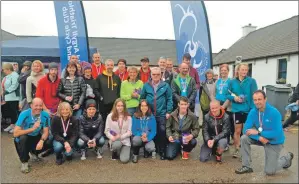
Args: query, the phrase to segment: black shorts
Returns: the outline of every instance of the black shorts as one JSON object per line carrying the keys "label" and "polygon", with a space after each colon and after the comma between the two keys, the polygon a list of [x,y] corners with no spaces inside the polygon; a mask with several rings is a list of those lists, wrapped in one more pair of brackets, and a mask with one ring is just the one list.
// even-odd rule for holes
{"label": "black shorts", "polygon": [[239,112],[235,112],[233,115],[235,125],[236,124],[244,124],[245,123],[247,119],[248,113]]}

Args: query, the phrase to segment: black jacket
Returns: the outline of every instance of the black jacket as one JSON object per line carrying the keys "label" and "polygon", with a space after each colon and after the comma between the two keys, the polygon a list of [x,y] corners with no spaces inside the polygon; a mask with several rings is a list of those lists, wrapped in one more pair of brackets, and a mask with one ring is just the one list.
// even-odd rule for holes
{"label": "black jacket", "polygon": [[79,137],[85,142],[87,142],[93,138],[98,139],[103,136],[104,128],[104,122],[100,114],[96,114],[95,117],[91,118],[87,117],[87,115],[85,111],[81,117],[80,115],[79,122]]}
{"label": "black jacket", "polygon": [[88,78],[83,77],[86,85],[87,83],[93,90],[93,92],[95,96],[94,100],[95,99],[101,99],[101,95],[97,88],[96,87],[96,80],[91,77],[91,79],[86,79]]}
{"label": "black jacket", "polygon": [[29,70],[23,73],[20,73],[18,80],[19,83],[21,87],[21,92],[23,100],[25,97],[26,99],[26,81],[29,76],[30,76],[31,72],[31,70]]}
{"label": "black jacket", "polygon": [[292,103],[297,102],[295,101],[299,100],[299,83],[298,83],[294,91],[290,101]]}
{"label": "black jacket", "polygon": [[170,72],[166,70],[164,71],[166,72],[161,72],[161,76],[162,80],[169,84],[171,87],[171,83],[173,78],[173,74]]}
{"label": "black jacket", "polygon": [[[106,71],[103,72],[103,73],[96,78],[96,88],[100,93],[103,98],[102,100],[102,104],[105,105],[109,104],[113,104],[116,99],[120,97],[120,95],[121,81],[119,77],[113,73],[112,76],[108,76],[106,73]],[[99,102],[101,102],[101,99],[99,99]]]}
{"label": "black jacket", "polygon": [[[209,140],[214,139],[217,143],[220,139],[225,138],[226,138],[230,131],[230,122],[229,115],[225,113],[225,112],[222,108],[220,116],[216,117],[213,116],[209,113],[205,115],[203,125],[203,131],[202,131],[204,142],[207,143],[208,141]],[[218,135],[216,135],[216,134],[216,130],[217,127]]]}
{"label": "black jacket", "polygon": [[[63,134],[64,132],[62,124],[61,118],[57,116],[54,116],[51,121],[51,131],[54,138],[54,140],[58,141],[59,142],[63,145],[64,145],[64,142],[68,142],[72,148],[74,147],[76,143],[78,138],[79,128],[79,121],[73,115],[70,119],[70,123],[67,132],[67,137],[64,137]],[[68,120],[65,123],[65,128],[66,128]]]}
{"label": "black jacket", "polygon": [[75,77],[75,78],[72,84],[69,79],[62,78],[60,81],[57,91],[58,96],[64,101],[66,101],[65,98],[67,96],[73,96],[73,98],[72,102],[69,103],[72,105],[78,104],[82,105],[84,101],[86,92],[86,85],[84,79],[81,77]]}

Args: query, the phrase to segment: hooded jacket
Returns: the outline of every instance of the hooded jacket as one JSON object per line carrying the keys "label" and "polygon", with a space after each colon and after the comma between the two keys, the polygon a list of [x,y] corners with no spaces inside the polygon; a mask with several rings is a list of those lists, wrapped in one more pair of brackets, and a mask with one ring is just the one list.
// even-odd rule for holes
{"label": "hooded jacket", "polygon": [[122,82],[128,79],[128,74],[130,73],[128,73],[126,68],[124,73],[119,73],[121,72],[117,69],[114,73],[115,75],[119,76],[119,77],[121,81]]}
{"label": "hooded jacket", "polygon": [[[189,105],[190,109],[194,109],[195,105],[195,100],[197,93],[196,84],[195,80],[188,75],[187,75],[186,79],[187,87],[187,96],[189,103]],[[178,74],[176,78],[172,81],[171,85],[173,97],[174,104],[174,108],[175,106],[176,108],[179,101],[181,94],[181,90],[180,75]]]}
{"label": "hooded jacket", "polygon": [[104,72],[103,71],[107,70],[106,69],[105,65],[102,63],[101,64],[98,68],[93,62],[92,64],[92,77],[95,79],[100,75]]}
{"label": "hooded jacket", "polygon": [[[253,97],[252,97],[254,92],[258,89],[257,86],[256,80],[252,78],[247,76],[241,81],[237,78],[231,80],[229,90],[229,94],[227,97],[232,103],[232,112],[241,112],[248,113],[253,107],[254,109]],[[244,101],[243,103],[235,102],[234,99],[234,95],[238,96],[243,95],[244,95]]]}
{"label": "hooded jacket", "polygon": [[170,118],[167,119],[166,124],[166,135],[168,139],[171,135],[174,139],[180,138],[182,137],[182,133],[189,133],[193,135],[193,138],[197,138],[199,133],[200,129],[197,117],[189,110],[188,111],[184,118],[182,125],[182,129],[180,131],[180,122],[178,117],[179,115],[179,109],[176,109],[173,113],[172,111]]}
{"label": "hooded jacket", "polygon": [[140,94],[140,99],[146,99],[150,106],[151,110],[156,117],[164,117],[167,113],[171,113],[173,108],[172,93],[170,86],[165,82],[164,81],[160,81],[160,82],[155,93],[154,88],[152,85],[152,81],[148,81],[150,82],[145,83],[142,89],[141,96]]}
{"label": "hooded jacket", "polygon": [[230,131],[230,122],[229,115],[225,113],[224,109],[221,108],[220,110],[221,112],[219,116],[215,117],[211,112],[205,115],[203,125],[203,131],[202,129],[203,139],[206,144],[208,141],[209,140],[214,139],[217,143],[220,139],[225,138],[226,138]]}
{"label": "hooded jacket", "polygon": [[62,78],[60,81],[59,86],[57,92],[59,97],[64,101],[65,101],[66,96],[73,96],[73,100],[69,103],[72,105],[78,104],[81,105],[83,104],[85,98],[86,88],[85,82],[83,78],[81,77],[76,76],[74,79],[73,83],[69,80],[71,79]]}
{"label": "hooded jacket", "polygon": [[[279,144],[283,144],[285,140],[285,137],[281,121],[282,118],[280,113],[276,108],[272,106],[268,103],[266,103],[266,106],[263,113],[261,114],[262,128],[263,129],[260,135],[250,135],[249,137],[253,139],[258,141],[260,136],[261,136],[269,140],[269,143],[274,145]],[[260,127],[259,116],[259,111],[255,106],[249,113],[243,129],[243,134],[246,134],[247,129],[253,129],[251,128],[257,129]]]}
{"label": "hooded jacket", "polygon": [[52,112],[57,112],[57,110],[60,100],[58,96],[57,95],[57,90],[59,85],[60,79],[57,75],[55,82],[50,81],[49,74],[48,74],[42,78],[38,81],[38,83],[36,91],[36,97],[38,97],[42,99],[46,107]]}
{"label": "hooded jacket", "polygon": [[80,116],[79,121],[79,137],[85,142],[87,142],[92,139],[98,139],[102,137],[104,132],[104,125],[105,125],[101,115],[98,112],[93,118],[89,118],[87,115],[86,111]]}
{"label": "hooded jacket", "polygon": [[99,75],[96,79],[96,85],[97,91],[98,89],[100,93],[103,98],[103,104],[113,104],[116,99],[120,97],[120,95],[121,81],[119,77],[113,73],[110,75],[109,76],[106,70],[105,70],[102,75]]}
{"label": "hooded jacket", "polygon": [[144,118],[146,119],[138,118],[135,116],[133,116],[132,121],[132,132],[133,136],[142,136],[143,132],[146,131],[147,133],[147,140],[149,143],[152,139],[153,140],[156,135],[156,121],[154,116],[152,114],[151,116]]}

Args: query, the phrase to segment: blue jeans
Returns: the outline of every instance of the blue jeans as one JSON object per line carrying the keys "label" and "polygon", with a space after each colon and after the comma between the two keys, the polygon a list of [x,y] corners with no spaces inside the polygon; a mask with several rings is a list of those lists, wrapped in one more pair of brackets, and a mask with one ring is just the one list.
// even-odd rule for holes
{"label": "blue jeans", "polygon": [[132,107],[134,108],[128,108],[127,110],[131,117],[132,116],[133,116],[137,109],[137,107]]}
{"label": "blue jeans", "polygon": [[54,152],[57,154],[62,153],[64,150],[64,154],[67,156],[71,156],[73,153],[73,147],[72,149],[68,154],[65,150],[64,145],[59,142],[55,140],[53,140],[53,144]]}
{"label": "blue jeans", "polygon": [[[87,147],[87,142],[83,141],[80,137],[77,142],[78,147],[81,149],[86,149]],[[103,147],[105,143],[105,140],[103,136],[102,136],[98,139],[96,139],[96,146],[99,147]]]}

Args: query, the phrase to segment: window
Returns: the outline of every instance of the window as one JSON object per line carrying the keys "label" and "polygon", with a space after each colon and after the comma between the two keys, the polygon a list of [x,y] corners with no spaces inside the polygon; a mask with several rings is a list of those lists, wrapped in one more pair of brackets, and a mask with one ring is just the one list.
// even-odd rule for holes
{"label": "window", "polygon": [[281,59],[279,59],[278,62],[278,79],[281,79],[282,78],[286,80],[287,72],[287,59],[285,58]]}

